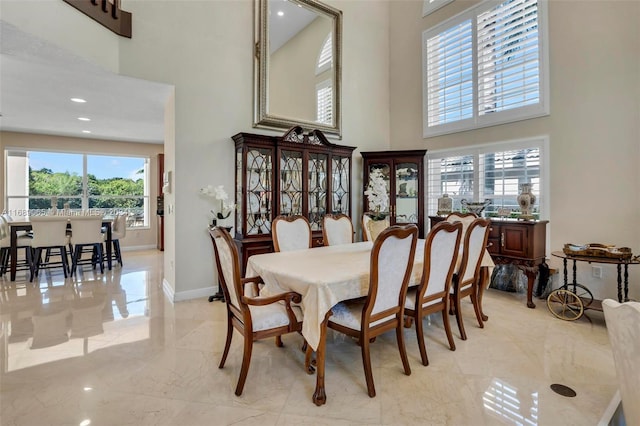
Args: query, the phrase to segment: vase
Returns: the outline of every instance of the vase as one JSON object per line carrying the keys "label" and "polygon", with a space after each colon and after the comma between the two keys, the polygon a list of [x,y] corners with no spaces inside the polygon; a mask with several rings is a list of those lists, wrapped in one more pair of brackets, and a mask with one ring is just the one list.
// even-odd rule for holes
{"label": "vase", "polygon": [[533,185],[529,183],[525,183],[520,185],[520,193],[517,198],[521,213],[519,217],[524,220],[529,220],[534,219],[534,216],[532,215],[533,207],[535,203],[536,199],[535,195],[531,191]]}

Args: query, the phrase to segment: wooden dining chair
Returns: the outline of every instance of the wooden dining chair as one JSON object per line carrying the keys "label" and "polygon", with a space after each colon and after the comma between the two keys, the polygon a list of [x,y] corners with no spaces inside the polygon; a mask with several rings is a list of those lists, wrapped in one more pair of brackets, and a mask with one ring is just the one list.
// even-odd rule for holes
{"label": "wooden dining chair", "polygon": [[406,352],[403,333],[403,323],[405,300],[416,248],[418,229],[413,223],[404,226],[396,225],[385,229],[374,242],[370,259],[370,274],[368,294],[363,302],[341,303],[334,306],[328,321],[328,327],[357,339],[360,346],[368,393],[371,398],[376,395],[371,365],[370,346],[372,339],[395,328],[397,343],[405,374],[410,376],[411,372]]}
{"label": "wooden dining chair", "polygon": [[451,330],[448,313],[450,301],[449,297],[452,280],[458,256],[462,232],[462,222],[451,223],[443,221],[435,225],[428,234],[425,242],[422,280],[418,287],[409,289],[407,293],[405,304],[405,315],[412,318],[415,323],[418,344],[423,365],[428,366],[428,360],[423,333],[423,317],[434,313],[441,312],[445,331],[448,340],[449,346],[452,351],[456,349]]}
{"label": "wooden dining chair", "polygon": [[[225,346],[220,363],[218,368],[223,368],[230,349],[234,328],[242,334],[244,339],[243,357],[240,374],[235,392],[238,397],[242,394],[250,363],[253,345],[254,341],[271,337],[277,337],[288,333],[302,331],[302,310],[291,303],[301,303],[301,295],[294,292],[288,292],[266,297],[259,297],[259,289],[258,284],[262,282],[260,277],[241,278],[239,257],[237,249],[229,232],[223,228],[215,227],[209,231],[214,249],[216,265],[220,282],[224,295],[227,311],[227,333]],[[245,296],[245,289],[246,285],[251,285],[253,293],[256,297]],[[277,339],[277,344],[281,347],[281,340]]]}
{"label": "wooden dining chair", "polygon": [[388,217],[381,220],[374,220],[365,213],[362,220],[363,238],[364,241],[374,241],[380,233],[382,231],[390,226],[390,222]]}
{"label": "wooden dining chair", "polygon": [[272,226],[272,233],[274,248],[275,252],[280,252],[298,250],[304,249],[312,247],[312,236],[310,224],[307,218],[299,215],[287,216],[280,215],[273,219]]}
{"label": "wooden dining chair", "polygon": [[343,244],[348,244],[353,243],[353,225],[349,216],[342,214],[326,214],[323,219],[323,241],[325,246],[329,246]]}
{"label": "wooden dining chair", "polygon": [[478,291],[481,263],[487,243],[490,226],[490,220],[477,218],[473,221],[467,229],[463,242],[462,258],[456,271],[453,278],[453,284],[450,293],[452,308],[455,314],[462,341],[467,339],[464,327],[461,311],[461,299],[469,295],[478,321],[480,329],[484,327],[478,296]]}

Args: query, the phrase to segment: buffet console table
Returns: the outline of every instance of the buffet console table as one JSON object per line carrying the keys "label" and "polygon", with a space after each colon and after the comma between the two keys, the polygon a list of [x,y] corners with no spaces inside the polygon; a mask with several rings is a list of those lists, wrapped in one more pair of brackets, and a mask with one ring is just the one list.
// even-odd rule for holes
{"label": "buffet console table", "polygon": [[[526,220],[490,218],[491,224],[487,249],[496,265],[503,264],[511,264],[523,271],[527,278],[527,307],[535,308],[532,298],[533,294],[533,287],[537,273],[541,274],[541,281],[550,274],[545,260],[546,238],[546,220]],[[429,216],[431,228],[437,223],[446,219],[446,216]]]}

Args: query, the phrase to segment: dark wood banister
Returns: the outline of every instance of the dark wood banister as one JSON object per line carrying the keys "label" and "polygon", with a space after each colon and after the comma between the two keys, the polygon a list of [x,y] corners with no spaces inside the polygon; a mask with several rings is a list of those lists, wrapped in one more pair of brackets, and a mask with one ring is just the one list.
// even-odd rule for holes
{"label": "dark wood banister", "polygon": [[120,36],[132,38],[132,14],[120,9],[120,0],[62,0]]}

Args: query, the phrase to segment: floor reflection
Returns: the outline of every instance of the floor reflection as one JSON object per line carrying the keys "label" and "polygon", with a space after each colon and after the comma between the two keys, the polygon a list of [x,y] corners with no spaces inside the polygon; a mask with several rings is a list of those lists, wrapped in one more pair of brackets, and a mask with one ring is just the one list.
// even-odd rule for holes
{"label": "floor reflection", "polygon": [[484,408],[511,424],[518,425],[530,425],[534,426],[538,424],[538,393],[534,392],[529,394],[519,393],[518,389],[499,379],[494,379],[489,387],[485,392],[483,398]]}
{"label": "floor reflection", "polygon": [[[0,343],[2,347],[2,372],[8,372],[66,358],[85,355],[99,348],[149,338],[149,270],[114,269],[101,274],[92,270],[80,272],[74,279],[47,273],[40,278],[40,282],[3,282],[0,294],[0,312],[2,320]],[[133,327],[122,324],[115,326],[108,323],[130,321]],[[113,330],[127,330],[126,337]],[[105,336],[105,328],[112,332]]]}

